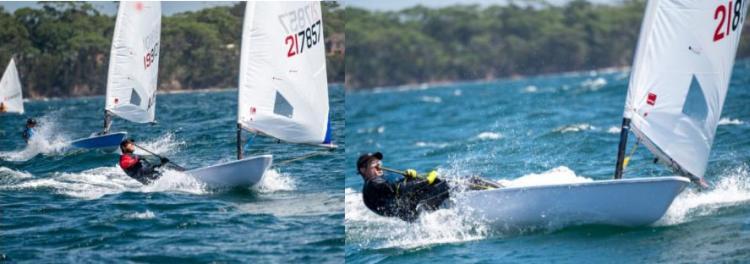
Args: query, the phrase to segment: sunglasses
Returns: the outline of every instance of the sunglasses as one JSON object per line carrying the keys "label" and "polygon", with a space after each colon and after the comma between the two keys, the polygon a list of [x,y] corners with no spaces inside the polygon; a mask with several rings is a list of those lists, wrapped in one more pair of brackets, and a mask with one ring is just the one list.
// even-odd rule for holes
{"label": "sunglasses", "polygon": [[382,165],[382,162],[380,161],[376,161],[378,162],[372,162],[369,166],[369,168],[375,168],[379,170]]}

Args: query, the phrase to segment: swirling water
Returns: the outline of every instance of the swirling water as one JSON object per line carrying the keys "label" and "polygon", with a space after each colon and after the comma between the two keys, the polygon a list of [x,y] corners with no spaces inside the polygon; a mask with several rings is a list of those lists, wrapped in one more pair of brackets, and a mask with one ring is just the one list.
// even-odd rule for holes
{"label": "swirling water", "polygon": [[[273,262],[290,261],[321,262],[341,262],[344,250],[343,163],[344,92],[342,86],[332,86],[330,90],[333,139],[341,148],[319,156],[274,167],[259,185],[250,189],[209,189],[185,174],[169,171],[152,185],[144,186],[126,176],[117,166],[118,154],[98,151],[69,151],[65,149],[67,140],[84,137],[102,128],[103,97],[67,99],[34,100],[26,102],[27,115],[0,115],[0,253],[6,261],[35,263],[80,262]],[[127,131],[137,142],[187,168],[197,168],[235,159],[236,90],[157,95],[157,125],[135,124],[116,118],[112,131]],[[278,143],[268,138],[256,137],[245,154],[271,153],[278,162],[321,150],[310,146]],[[39,118],[41,136],[26,146],[20,135],[26,116]]]}
{"label": "swirling water", "polygon": [[[750,258],[750,122],[750,60],[740,60],[736,63],[705,179],[713,184],[711,190],[700,192],[691,187],[679,195],[663,218],[651,226],[628,228],[596,225],[497,230],[460,214],[454,209],[443,209],[424,215],[414,224],[375,215],[363,206],[361,196],[362,182],[354,166],[357,156],[365,152],[381,151],[385,154],[384,165],[397,168],[415,168],[421,171],[435,169],[448,177],[479,175],[511,185],[527,185],[608,179],[612,177],[629,74],[629,70],[607,70],[550,75],[493,81],[381,89],[347,94],[347,127],[345,220],[346,232],[346,260],[353,263],[372,262],[426,263],[431,261],[481,263],[545,263],[552,262],[575,263],[709,262],[747,262]],[[624,177],[668,175],[669,171],[651,162],[652,156],[645,148],[638,148]]]}

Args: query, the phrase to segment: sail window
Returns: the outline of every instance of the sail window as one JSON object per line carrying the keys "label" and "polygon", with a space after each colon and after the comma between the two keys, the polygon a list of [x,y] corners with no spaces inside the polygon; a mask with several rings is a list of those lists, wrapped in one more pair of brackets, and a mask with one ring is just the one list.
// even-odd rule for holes
{"label": "sail window", "polygon": [[133,89],[131,93],[130,102],[132,105],[136,105],[140,106],[141,100],[141,98],[135,89]]}
{"label": "sail window", "polygon": [[707,115],[708,108],[704,94],[702,88],[695,75],[693,75],[685,102],[683,105],[682,113],[696,120],[701,122],[705,122]]}
{"label": "sail window", "polygon": [[293,108],[291,105],[284,96],[277,91],[276,92],[276,93],[274,105],[274,114],[289,117],[287,118],[292,118],[293,112]]}

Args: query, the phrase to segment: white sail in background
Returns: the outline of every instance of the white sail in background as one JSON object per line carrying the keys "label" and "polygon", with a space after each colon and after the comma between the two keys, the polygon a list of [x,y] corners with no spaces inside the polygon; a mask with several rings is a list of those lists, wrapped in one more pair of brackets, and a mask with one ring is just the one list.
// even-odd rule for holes
{"label": "white sail in background", "polygon": [[633,131],[655,155],[678,171],[702,178],[705,172],[709,155],[728,88],[736,51],[747,12],[747,0],[729,1],[680,0],[650,0],[647,5],[629,85],[624,117],[630,118]]}
{"label": "white sail in background", "polygon": [[161,2],[130,2],[124,1],[120,2],[110,54],[109,70],[107,83],[106,110],[122,118],[133,122],[142,123],[153,122],[155,118],[155,95],[157,87],[157,80],[159,59],[161,16]]}
{"label": "white sail in background", "polygon": [[243,128],[265,134],[288,142],[318,144],[327,143],[329,104],[322,16],[319,2],[252,2],[247,2],[243,29],[239,87],[238,122]]}
{"label": "white sail in background", "polygon": [[23,114],[24,112],[22,93],[22,89],[18,73],[14,59],[11,59],[0,80],[0,103],[2,103],[3,111],[7,112]]}

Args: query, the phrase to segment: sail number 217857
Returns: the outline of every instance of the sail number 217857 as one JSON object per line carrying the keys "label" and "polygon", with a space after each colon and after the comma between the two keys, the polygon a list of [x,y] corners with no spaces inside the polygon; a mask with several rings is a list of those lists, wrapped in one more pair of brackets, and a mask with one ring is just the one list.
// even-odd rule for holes
{"label": "sail number 217857", "polygon": [[730,32],[733,32],[742,27],[746,14],[743,14],[742,12],[747,1],[740,0],[736,0],[733,6],[733,1],[729,1],[727,5],[722,4],[717,7],[714,12],[714,20],[719,22],[715,30],[713,37],[714,42],[721,40],[730,35]]}
{"label": "sail number 217857", "polygon": [[318,20],[317,22],[295,34],[288,35],[284,40],[285,44],[289,46],[288,48],[287,57],[291,57],[304,52],[305,48],[309,49],[320,42],[320,38],[322,34],[321,20]]}

